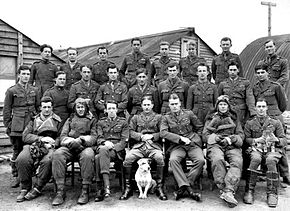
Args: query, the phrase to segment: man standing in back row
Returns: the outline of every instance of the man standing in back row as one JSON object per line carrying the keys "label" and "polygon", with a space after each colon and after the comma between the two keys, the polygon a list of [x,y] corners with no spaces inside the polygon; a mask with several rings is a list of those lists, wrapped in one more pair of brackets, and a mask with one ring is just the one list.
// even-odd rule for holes
{"label": "man standing in back row", "polygon": [[220,82],[229,77],[228,72],[228,64],[233,61],[237,62],[239,67],[239,76],[242,77],[243,77],[243,72],[242,65],[240,59],[238,55],[230,52],[230,49],[232,45],[232,42],[230,38],[229,37],[225,37],[221,39],[220,46],[222,49],[222,53],[218,55],[213,59],[212,64],[212,71],[213,79],[215,80],[215,84],[218,86]]}

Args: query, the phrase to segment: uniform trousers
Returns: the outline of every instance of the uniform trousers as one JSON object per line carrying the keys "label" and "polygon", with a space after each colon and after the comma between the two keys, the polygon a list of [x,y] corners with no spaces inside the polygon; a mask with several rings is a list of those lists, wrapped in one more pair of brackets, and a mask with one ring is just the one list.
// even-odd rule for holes
{"label": "uniform trousers", "polygon": [[72,161],[78,160],[80,165],[80,169],[82,181],[83,186],[84,185],[91,184],[94,174],[94,153],[93,149],[89,147],[84,149],[78,154],[73,154],[73,152],[66,147],[61,147],[55,151],[52,156],[52,173],[57,185],[64,185],[65,183],[65,174],[67,166],[67,162]]}
{"label": "uniform trousers", "polygon": [[[21,186],[21,188],[26,190],[30,190],[32,186],[32,179],[33,175],[36,170],[34,164],[35,160],[31,157],[30,150],[30,145],[24,145],[23,149],[16,159],[16,164],[18,172],[18,176],[20,180]],[[40,160],[39,165],[37,172],[37,179],[36,184],[39,189],[40,189],[49,181],[51,177],[51,173],[52,159],[53,149],[50,149],[48,153]]]}
{"label": "uniform trousers", "polygon": [[267,159],[266,160],[267,171],[272,171],[277,172],[277,165],[282,156],[282,153],[278,152],[272,152],[264,153],[256,151],[252,151],[250,155],[251,159],[249,169],[252,170],[257,170],[257,169],[261,163],[263,158]]}
{"label": "uniform trousers", "polygon": [[[240,180],[243,162],[242,154],[242,150],[237,148],[231,149],[226,150],[221,148],[218,144],[213,144],[215,145],[210,145],[207,150],[209,159],[211,164],[211,168],[215,183],[222,186],[219,187],[221,187],[225,186],[225,189],[228,190],[232,191],[236,191],[237,188]],[[226,160],[229,164],[229,168],[227,171]]]}
{"label": "uniform trousers", "polygon": [[[178,185],[179,186],[177,187],[194,185],[195,180],[196,180],[202,171],[205,161],[202,149],[198,146],[197,145],[193,146],[189,145],[187,146],[181,145],[177,145],[179,146],[176,146],[171,150],[170,155],[169,163],[173,172],[176,181]],[[186,158],[187,156],[193,163],[193,167],[192,167],[187,175],[184,172],[182,166],[181,161]]]}

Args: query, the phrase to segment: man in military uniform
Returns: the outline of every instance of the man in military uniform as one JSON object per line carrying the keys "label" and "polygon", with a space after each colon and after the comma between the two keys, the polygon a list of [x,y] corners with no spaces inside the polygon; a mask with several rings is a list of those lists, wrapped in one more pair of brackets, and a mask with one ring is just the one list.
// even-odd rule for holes
{"label": "man in military uniform", "polygon": [[142,100],[142,106],[143,112],[139,114],[132,117],[129,127],[131,140],[134,144],[131,150],[127,153],[123,164],[125,169],[125,178],[126,188],[124,192],[120,198],[120,200],[126,200],[132,195],[131,184],[132,173],[131,171],[133,163],[137,160],[144,157],[148,157],[156,161],[157,166],[156,171],[156,178],[157,186],[156,193],[160,200],[167,200],[167,196],[163,193],[163,183],[164,179],[163,175],[164,169],[164,155],[162,151],[161,141],[159,133],[160,129],[161,120],[162,116],[159,114],[157,114],[152,110],[154,105],[151,96],[145,96]]}
{"label": "man in military uniform", "polygon": [[109,76],[108,78],[107,71],[108,67],[114,65],[114,63],[108,60],[107,61],[108,55],[108,50],[106,47],[102,46],[97,49],[99,59],[100,60],[93,64],[93,69],[92,67],[93,72],[92,79],[94,80],[101,85],[109,81]]}
{"label": "man in military uniform", "polygon": [[[58,141],[61,120],[59,116],[58,116],[52,112],[53,108],[53,103],[51,98],[46,96],[41,99],[41,111],[26,127],[23,133],[23,141],[25,145],[23,149],[16,159],[16,164],[19,175],[21,186],[21,191],[17,198],[17,202],[21,202],[25,200],[31,200],[37,197],[41,194],[41,190],[50,179],[51,177],[51,171],[52,155],[54,146]],[[37,179],[32,189],[32,177],[37,169]]]}
{"label": "man in military uniform", "polygon": [[50,59],[53,49],[50,45],[44,44],[44,45],[40,46],[41,55],[42,59],[40,61],[34,62],[32,66],[31,67],[31,75],[29,81],[30,84],[35,84],[36,87],[38,87],[40,94],[41,97],[46,90],[54,85],[54,80],[56,76],[56,73],[58,70],[57,66],[51,62],[50,63]]}
{"label": "man in military uniform", "polygon": [[119,72],[118,68],[114,65],[108,67],[107,72],[109,79],[109,81],[101,86],[98,92],[94,102],[95,106],[98,110],[100,117],[104,117],[105,115],[105,106],[108,101],[115,101],[118,105],[118,109],[117,111],[119,116],[125,117],[125,113],[124,112],[127,106],[128,100],[127,92],[128,94],[127,86],[122,82],[118,81]]}
{"label": "man in military uniform", "polygon": [[66,80],[65,89],[70,90],[71,85],[80,80],[81,80],[81,73],[80,69],[82,65],[82,64],[78,62],[77,58],[78,54],[78,52],[76,48],[69,47],[67,50],[68,60],[68,62],[60,67],[60,71],[64,71],[66,74]]}
{"label": "man in military uniform", "polygon": [[196,74],[198,78],[198,81],[189,88],[188,92],[186,108],[193,111],[193,112],[199,119],[204,125],[205,122],[205,118],[208,112],[214,108],[218,94],[216,85],[215,85],[209,81],[208,82],[209,68],[205,63],[199,63],[197,67],[197,71]]}
{"label": "man in military uniform", "polygon": [[161,82],[158,86],[158,91],[159,99],[161,106],[161,114],[164,114],[170,111],[170,109],[168,105],[169,103],[169,97],[172,93],[176,93],[180,100],[182,109],[183,108],[185,108],[189,86],[187,82],[182,81],[178,76],[179,72],[178,65],[176,62],[170,62],[172,63],[168,64],[167,71],[168,77],[165,81]]}
{"label": "man in military uniform", "polygon": [[155,59],[152,64],[151,66],[151,70],[149,76],[149,81],[152,82],[157,88],[160,83],[161,82],[167,79],[168,76],[167,71],[168,64],[173,61],[168,55],[169,55],[169,48],[170,44],[168,42],[164,41],[162,41],[159,46],[160,48],[160,58]]}
{"label": "man in military uniform", "polygon": [[89,200],[89,187],[92,182],[93,177],[94,173],[94,151],[92,147],[96,144],[97,139],[96,126],[96,120],[90,112],[85,100],[79,97],[75,102],[74,109],[74,114],[68,119],[63,127],[60,137],[60,143],[61,147],[54,152],[52,156],[52,173],[56,183],[57,187],[57,193],[52,203],[54,206],[62,204],[64,202],[65,194],[64,190],[65,184],[65,175],[67,166],[67,162],[79,160],[80,164],[80,169],[82,181],[82,190],[80,195],[78,199],[78,204],[86,204]]}
{"label": "man in military uniform", "polygon": [[[182,58],[179,62],[180,70],[183,81],[184,79],[187,83],[188,81],[189,86],[193,85],[198,79],[197,70],[199,62],[200,63],[206,63],[206,61],[204,58],[197,56],[197,50],[196,43],[194,42],[189,42],[187,45],[186,49],[188,53],[188,56],[184,58]],[[210,82],[210,73],[208,69],[208,73],[209,72],[207,77],[209,77],[208,79]]]}
{"label": "man in military uniform", "polygon": [[[256,100],[261,97],[266,99],[268,109],[267,112],[269,116],[275,119],[279,119],[283,125],[283,118],[281,114],[286,110],[287,106],[287,102],[285,94],[283,88],[279,83],[269,80],[269,76],[268,67],[265,63],[259,63],[255,68],[255,72],[257,79],[258,77],[258,81],[253,87],[253,93]],[[287,160],[286,150],[285,148],[281,160],[279,164],[280,173],[283,178],[283,182],[290,185],[289,168]]]}
{"label": "man in military uniform", "polygon": [[136,76],[137,84],[130,88],[128,94],[128,104],[127,109],[129,113],[131,116],[136,115],[142,112],[141,102],[144,96],[151,96],[153,103],[154,107],[153,108],[154,112],[159,113],[159,101],[157,88],[153,86],[150,86],[150,84],[148,81],[147,71],[145,68],[141,68],[136,71]]}
{"label": "man in military uniform", "polygon": [[250,147],[248,156],[249,156],[251,160],[250,165],[247,172],[248,173],[246,181],[244,200],[245,204],[253,204],[254,200],[254,191],[257,179],[258,174],[257,170],[263,158],[266,162],[267,170],[266,174],[267,184],[267,202],[269,207],[276,207],[278,203],[278,197],[279,177],[278,172],[277,165],[281,158],[283,154],[283,149],[287,145],[287,141],[284,132],[282,124],[280,121],[272,118],[267,115],[267,103],[265,98],[258,98],[256,104],[257,116],[253,119],[246,122],[245,129],[245,140]]}
{"label": "man in military uniform", "polygon": [[107,112],[108,116],[101,119],[99,121],[97,124],[97,132],[98,136],[97,143],[98,143],[97,154],[95,157],[96,177],[97,185],[97,192],[95,200],[97,202],[109,197],[110,195],[110,186],[109,175],[110,161],[122,161],[125,156],[125,147],[129,138],[129,129],[128,124],[125,118],[117,116],[117,103],[109,100],[106,104],[106,108],[105,112]]}
{"label": "man in military uniform", "polygon": [[131,41],[132,53],[126,55],[122,63],[120,70],[121,76],[129,89],[130,88],[136,83],[136,75],[135,73],[138,68],[146,68],[149,73],[150,69],[150,65],[151,66],[149,58],[146,54],[141,52],[140,49],[142,47],[142,43],[141,39],[136,37],[136,38],[131,39]]}
{"label": "man in military uniform", "polygon": [[98,90],[100,86],[97,82],[93,81],[91,78],[92,73],[91,66],[88,65],[80,67],[82,79],[72,85],[69,93],[68,104],[69,109],[73,110],[74,103],[76,99],[81,97],[81,98],[85,99],[88,105],[90,110],[95,117],[97,117],[97,112],[94,105],[94,101],[97,95]]}
{"label": "man in military uniform", "polygon": [[15,163],[16,158],[22,150],[23,146],[22,137],[22,133],[25,127],[31,119],[32,117],[36,115],[40,101],[38,89],[28,84],[29,79],[30,75],[30,70],[28,66],[21,65],[17,72],[19,80],[17,84],[9,88],[6,92],[5,96],[3,112],[3,116],[4,124],[7,129],[7,133],[13,146],[13,155],[11,159],[11,164],[13,180],[10,187],[19,187],[19,182],[17,170]]}
{"label": "man in military uniform", "polygon": [[229,97],[229,101],[231,105],[231,108],[237,113],[241,123],[243,127],[247,119],[247,117],[256,115],[255,114],[255,97],[254,99],[252,88],[249,80],[246,79],[239,76],[239,70],[240,68],[238,63],[234,61],[233,61],[229,63],[228,68],[228,73],[229,77],[219,84],[218,89],[218,94],[221,95],[226,95]]}
{"label": "man in military uniform", "polygon": [[[220,197],[231,208],[237,206],[238,202],[234,196],[239,184],[241,176],[243,161],[241,146],[243,145],[244,135],[242,127],[236,113],[231,108],[227,95],[223,95],[218,97],[215,109],[208,114],[204,128],[203,135],[204,135],[203,139],[207,144],[207,156],[210,162],[212,172],[215,183],[219,189],[221,194]],[[230,164],[228,169],[226,165],[226,160]]]}
{"label": "man in military uniform", "polygon": [[[194,183],[201,173],[205,162],[204,157],[202,150],[202,143],[201,139],[202,125],[198,118],[194,115],[192,111],[181,109],[181,102],[177,94],[171,94],[169,100],[170,112],[163,116],[160,128],[160,136],[170,142],[170,146],[168,150],[170,154],[169,163],[172,169],[174,177],[177,182],[179,188],[175,195],[176,200],[180,199],[187,190],[190,197],[197,201],[201,201],[201,193],[195,193],[192,188]],[[182,168],[181,161],[187,157],[193,162],[193,166],[190,171],[186,176]]]}
{"label": "man in military uniform", "polygon": [[53,102],[53,112],[60,117],[62,121],[61,126],[61,128],[69,116],[70,114],[70,112],[68,108],[68,103],[69,91],[65,89],[66,80],[66,76],[67,74],[63,71],[59,71],[56,73],[55,86],[46,90],[43,96],[48,96],[52,98]]}
{"label": "man in military uniform", "polygon": [[215,84],[217,85],[225,79],[229,77],[228,72],[228,64],[233,61],[237,62],[239,67],[239,74],[237,74],[241,77],[243,77],[243,71],[241,62],[239,57],[238,54],[231,53],[230,50],[230,49],[232,45],[231,39],[229,37],[225,37],[221,39],[220,46],[222,49],[222,53],[218,55],[213,59],[212,64],[211,70],[212,70],[213,79],[215,80]]}
{"label": "man in military uniform", "polygon": [[269,74],[269,79],[278,83],[285,89],[289,79],[289,69],[288,60],[278,55],[277,56],[275,43],[273,40],[269,39],[264,44],[265,50],[267,54],[267,57],[263,60],[258,63],[262,64],[263,63],[267,65],[267,71]]}

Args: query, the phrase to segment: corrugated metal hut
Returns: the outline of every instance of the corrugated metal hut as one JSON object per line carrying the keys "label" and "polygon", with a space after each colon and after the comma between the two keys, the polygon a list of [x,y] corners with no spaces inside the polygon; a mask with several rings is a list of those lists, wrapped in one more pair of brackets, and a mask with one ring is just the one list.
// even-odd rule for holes
{"label": "corrugated metal hut", "polygon": [[[196,34],[194,28],[186,28],[182,29],[149,35],[139,37],[142,39],[142,52],[147,54],[153,59],[159,56],[159,43],[162,41],[166,41],[170,43],[170,51],[169,56],[174,59],[178,60],[183,57],[187,56],[186,45],[189,41],[196,41],[198,48],[197,46],[198,55],[207,59],[208,64],[211,64],[212,59],[216,54],[214,50],[201,38]],[[123,60],[124,56],[132,51],[130,42],[131,38],[130,39],[120,40],[121,41],[110,42],[93,45],[82,47],[77,48],[79,53],[78,58],[80,62],[85,63],[94,64],[98,59],[97,48],[101,46],[106,46],[109,51],[109,60],[113,61],[120,67]],[[65,60],[67,59],[66,50],[59,50],[54,52],[61,58]]]}
{"label": "corrugated metal hut", "polygon": [[[260,60],[264,59],[267,56],[264,49],[264,45],[265,41],[269,39],[273,39],[275,41],[276,45],[276,49],[277,53],[283,57],[288,59],[288,64],[290,61],[290,34],[283,34],[285,35],[280,35],[269,37],[264,37],[257,39],[249,44],[245,49],[241,52],[240,57],[244,70],[245,74],[245,77],[249,79],[251,83],[255,83],[256,79],[255,80],[254,68]],[[286,93],[289,99],[290,99],[290,96],[289,83],[286,89]],[[288,110],[290,110],[290,100],[289,101],[288,99]]]}

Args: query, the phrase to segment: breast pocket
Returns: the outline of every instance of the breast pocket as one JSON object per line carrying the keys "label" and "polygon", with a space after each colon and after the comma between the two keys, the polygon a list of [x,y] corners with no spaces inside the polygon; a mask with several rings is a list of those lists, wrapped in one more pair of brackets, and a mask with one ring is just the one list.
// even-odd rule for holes
{"label": "breast pocket", "polygon": [[35,91],[31,91],[28,96],[28,102],[30,105],[35,104],[36,100],[36,92]]}
{"label": "breast pocket", "polygon": [[17,106],[21,106],[26,104],[25,95],[21,93],[17,93],[13,95],[14,97],[14,105]]}
{"label": "breast pocket", "polygon": [[169,100],[169,96],[170,94],[169,90],[162,90],[161,93],[163,102],[164,101],[168,101]]}
{"label": "breast pocket", "polygon": [[276,64],[272,66],[272,73],[274,78],[278,78],[280,76],[281,72],[281,68],[279,64]]}

